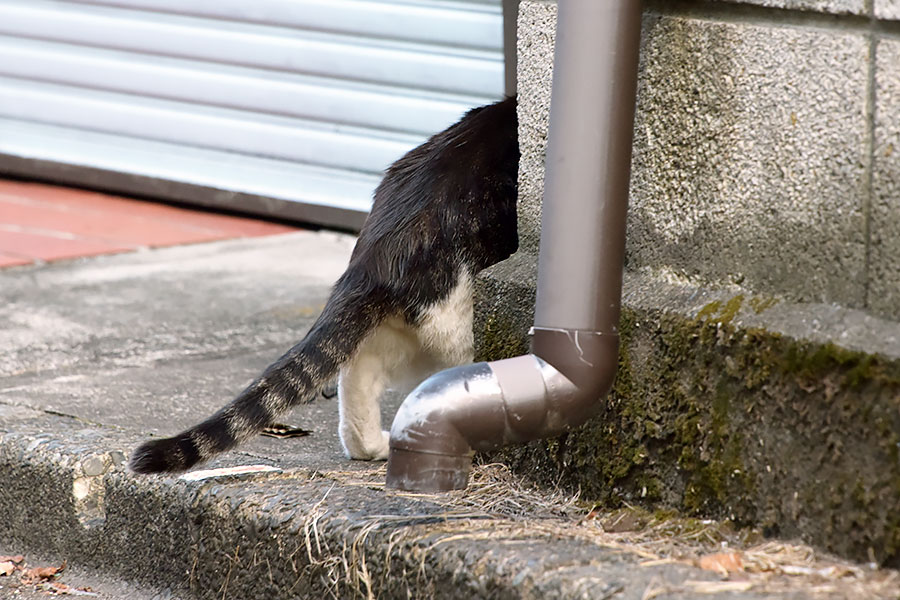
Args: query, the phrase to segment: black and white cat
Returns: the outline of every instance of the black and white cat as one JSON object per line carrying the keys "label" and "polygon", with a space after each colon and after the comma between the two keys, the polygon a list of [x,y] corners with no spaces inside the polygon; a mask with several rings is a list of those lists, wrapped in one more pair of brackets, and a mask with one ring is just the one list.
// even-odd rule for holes
{"label": "black and white cat", "polygon": [[515,97],[470,111],[458,122],[393,163],[375,192],[373,208],[361,231],[346,272],[340,277],[324,310],[305,338],[269,367],[231,403],[206,420],[177,436],[146,442],[133,453],[129,467],[138,474],[183,471],[254,436],[294,406],[312,401],[325,384],[339,373],[340,437],[347,456],[356,459],[387,459],[389,434],[381,428],[380,399],[387,386],[410,388],[435,371],[472,360],[473,279],[477,272],[510,256],[518,246],[516,215],[518,157],[516,102]]}

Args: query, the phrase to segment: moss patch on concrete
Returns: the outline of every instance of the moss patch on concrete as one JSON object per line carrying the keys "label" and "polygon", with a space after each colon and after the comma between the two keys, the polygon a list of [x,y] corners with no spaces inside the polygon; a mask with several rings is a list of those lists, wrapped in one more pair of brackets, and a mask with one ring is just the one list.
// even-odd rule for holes
{"label": "moss patch on concrete", "polygon": [[[519,471],[545,483],[580,489],[585,499],[611,507],[637,503],[649,508],[674,507],[691,515],[731,519],[739,525],[757,525],[770,534],[801,537],[826,549],[857,559],[897,563],[900,552],[900,440],[900,364],[875,355],[847,350],[834,344],[796,340],[764,329],[739,326],[741,310],[758,314],[771,307],[775,301],[738,296],[708,304],[693,318],[667,312],[624,307],[620,328],[622,339],[618,376],[601,416],[559,438],[501,451],[498,456]],[[486,321],[482,360],[508,356],[506,350],[523,348],[519,326]],[[520,342],[500,341],[518,334]]]}
{"label": "moss patch on concrete", "polygon": [[526,254],[517,254],[481,273],[475,282],[475,296],[480,300],[475,303],[474,325],[475,337],[475,360],[491,360],[521,355],[530,352],[528,333],[533,321],[535,299],[536,257]]}

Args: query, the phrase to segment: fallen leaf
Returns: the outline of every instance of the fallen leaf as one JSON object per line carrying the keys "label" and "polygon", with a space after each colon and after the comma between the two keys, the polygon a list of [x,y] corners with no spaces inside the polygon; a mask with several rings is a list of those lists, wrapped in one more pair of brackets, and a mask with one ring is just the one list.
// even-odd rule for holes
{"label": "fallen leaf", "polygon": [[15,565],[9,561],[0,562],[0,576],[7,576],[14,572],[16,569]]}
{"label": "fallen leaf", "polygon": [[15,564],[23,562],[25,556],[19,555],[13,556],[0,556],[0,562],[11,562]]}
{"label": "fallen leaf", "polygon": [[59,567],[37,567],[25,570],[22,576],[23,583],[32,584],[51,579],[67,568],[65,560]]}
{"label": "fallen leaf", "polygon": [[744,566],[740,554],[732,552],[730,553],[719,553],[707,555],[700,558],[698,562],[698,566],[703,569],[717,572],[726,577],[730,573],[744,571]]}
{"label": "fallen leaf", "polygon": [[36,589],[41,590],[53,595],[97,596],[100,596],[89,587],[81,588],[76,588],[57,581],[51,581],[42,583],[36,586]]}

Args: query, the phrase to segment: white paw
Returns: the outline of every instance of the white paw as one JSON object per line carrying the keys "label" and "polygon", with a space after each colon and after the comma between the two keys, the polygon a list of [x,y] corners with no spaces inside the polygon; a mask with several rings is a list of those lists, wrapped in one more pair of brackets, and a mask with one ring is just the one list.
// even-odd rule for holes
{"label": "white paw", "polygon": [[353,434],[357,432],[341,431],[341,439],[345,454],[351,459],[360,460],[387,460],[389,452],[389,432],[385,431],[377,432],[381,435],[373,435],[366,437]]}
{"label": "white paw", "polygon": [[390,435],[389,431],[381,431],[381,439],[376,452],[372,455],[372,460],[387,460],[389,455],[389,445]]}

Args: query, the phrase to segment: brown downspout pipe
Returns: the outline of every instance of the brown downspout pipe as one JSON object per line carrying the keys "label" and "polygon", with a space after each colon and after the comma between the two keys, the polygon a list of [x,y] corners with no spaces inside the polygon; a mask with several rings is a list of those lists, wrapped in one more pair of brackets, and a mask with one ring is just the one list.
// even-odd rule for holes
{"label": "brown downspout pipe", "polygon": [[416,491],[441,491],[466,488],[473,452],[557,435],[586,421],[599,410],[601,398],[610,390],[616,371],[628,191],[641,16],[640,0],[560,0],[559,4],[534,329],[533,354],[495,362],[466,365],[435,374],[411,392],[397,413],[391,431],[387,486]]}

